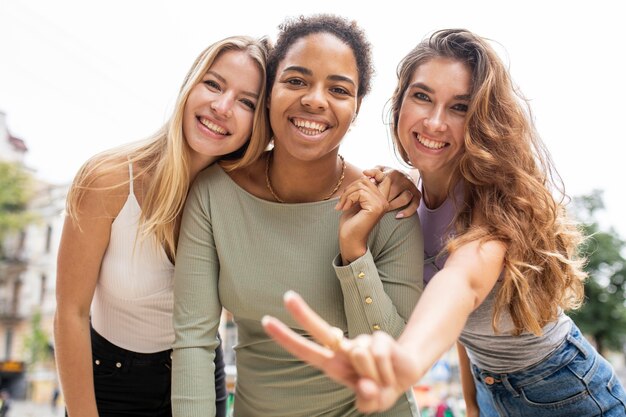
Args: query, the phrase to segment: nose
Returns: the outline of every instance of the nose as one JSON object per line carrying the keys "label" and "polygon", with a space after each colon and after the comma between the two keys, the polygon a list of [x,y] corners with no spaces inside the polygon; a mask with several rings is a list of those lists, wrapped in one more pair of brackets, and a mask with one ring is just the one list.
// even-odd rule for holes
{"label": "nose", "polygon": [[327,101],[324,93],[324,89],[321,85],[320,87],[313,87],[306,91],[301,100],[302,105],[311,110],[315,111],[320,110],[324,110],[327,106]]}
{"label": "nose", "polygon": [[227,118],[232,116],[232,111],[235,99],[231,95],[226,93],[227,94],[221,94],[216,97],[211,103],[211,108],[215,113],[216,115]]}
{"label": "nose", "polygon": [[431,111],[429,115],[424,119],[424,123],[427,128],[432,131],[445,131],[447,128],[446,113],[446,109],[442,107],[434,107]]}

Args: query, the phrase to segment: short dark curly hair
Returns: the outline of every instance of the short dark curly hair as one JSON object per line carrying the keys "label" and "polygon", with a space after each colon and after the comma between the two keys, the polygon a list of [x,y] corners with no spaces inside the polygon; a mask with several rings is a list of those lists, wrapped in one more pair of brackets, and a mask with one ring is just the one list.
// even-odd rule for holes
{"label": "short dark curly hair", "polygon": [[279,33],[275,46],[270,52],[267,65],[267,93],[270,94],[275,80],[278,66],[294,43],[301,38],[318,33],[327,33],[337,37],[351,48],[355,56],[359,78],[357,96],[362,99],[371,89],[371,79],[374,72],[372,57],[371,45],[367,39],[363,30],[357,25],[356,21],[349,21],[341,17],[329,14],[318,14],[310,16],[301,16],[295,19],[291,18],[286,19],[279,27]]}

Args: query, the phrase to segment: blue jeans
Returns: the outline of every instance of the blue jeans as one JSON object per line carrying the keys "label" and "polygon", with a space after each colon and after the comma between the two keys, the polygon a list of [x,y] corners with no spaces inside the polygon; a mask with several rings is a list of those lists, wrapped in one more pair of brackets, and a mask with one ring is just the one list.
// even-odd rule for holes
{"label": "blue jeans", "polygon": [[489,372],[472,365],[472,370],[477,391],[477,400],[480,410],[480,417],[589,417],[596,416],[609,417],[626,416],[626,393],[610,364],[586,341],[574,324],[571,331],[561,345],[541,362],[519,371],[502,374]]}
{"label": "blue jeans", "polygon": [[[147,354],[129,351],[113,344],[91,328],[91,337],[93,362],[94,386],[99,417],[120,417],[124,416],[143,417],[171,417],[171,350]],[[227,395],[225,387],[225,375],[221,346],[216,349],[215,369],[216,405],[217,417],[224,417],[226,413],[226,405]]]}

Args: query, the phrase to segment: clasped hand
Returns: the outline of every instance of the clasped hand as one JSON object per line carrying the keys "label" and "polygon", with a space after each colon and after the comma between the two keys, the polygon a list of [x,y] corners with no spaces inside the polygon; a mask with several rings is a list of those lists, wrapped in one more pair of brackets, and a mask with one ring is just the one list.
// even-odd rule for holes
{"label": "clasped hand", "polygon": [[348,264],[366,253],[368,236],[374,227],[386,212],[402,208],[395,217],[400,218],[407,217],[415,213],[420,200],[420,194],[412,180],[405,174],[399,171],[383,167],[378,167],[364,172],[364,176],[350,184],[343,192],[335,208],[342,211],[339,228],[339,243],[343,264]]}

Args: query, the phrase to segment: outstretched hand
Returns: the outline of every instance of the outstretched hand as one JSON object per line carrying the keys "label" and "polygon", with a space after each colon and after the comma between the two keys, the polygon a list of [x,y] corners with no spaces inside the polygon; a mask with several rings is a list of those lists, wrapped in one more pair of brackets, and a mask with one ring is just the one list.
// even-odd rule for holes
{"label": "outstretched hand", "polygon": [[331,326],[312,310],[300,296],[290,291],[284,297],[286,308],[296,321],[321,344],[316,343],[296,333],[277,319],[267,316],[263,318],[264,329],[274,340],[295,356],[305,361],[324,372],[332,379],[349,387],[355,391],[357,409],[365,413],[384,411],[393,406],[399,397],[415,383],[421,376],[413,364],[415,355],[410,354],[390,336],[383,332],[376,332],[372,335],[361,335],[354,339],[346,339],[337,333],[337,328]]}

